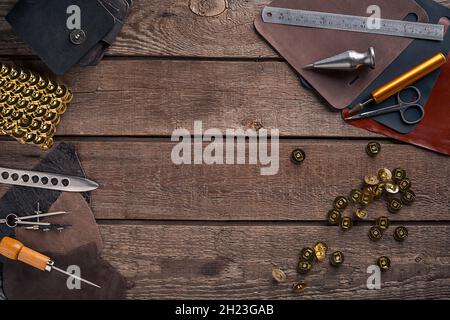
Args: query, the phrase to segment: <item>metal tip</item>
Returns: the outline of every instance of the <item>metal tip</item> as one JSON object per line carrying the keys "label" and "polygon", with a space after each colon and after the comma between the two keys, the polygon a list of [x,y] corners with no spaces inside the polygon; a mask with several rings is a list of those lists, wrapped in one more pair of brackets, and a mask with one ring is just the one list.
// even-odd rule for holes
{"label": "metal tip", "polygon": [[305,66],[304,65],[303,69],[314,69],[314,64],[309,64]]}

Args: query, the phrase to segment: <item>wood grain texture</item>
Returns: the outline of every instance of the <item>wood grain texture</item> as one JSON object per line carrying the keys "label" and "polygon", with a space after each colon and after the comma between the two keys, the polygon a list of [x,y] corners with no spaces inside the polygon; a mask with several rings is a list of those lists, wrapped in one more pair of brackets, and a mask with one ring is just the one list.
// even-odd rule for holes
{"label": "wood grain texture", "polygon": [[201,120],[205,128],[231,129],[256,127],[263,127],[267,129],[279,129],[281,136],[324,137],[380,137],[378,135],[347,125],[341,117],[340,113],[327,107],[315,94],[303,88],[294,72],[283,62],[236,62],[180,61],[138,60],[107,60],[96,68],[75,70],[62,79],[75,90],[75,99],[64,116],[58,131],[58,135],[129,135],[138,136],[147,135],[170,136],[174,129],[182,127],[192,131],[194,120]]}
{"label": "wood grain texture", "polygon": [[[450,244],[448,240],[449,226],[408,226],[409,236],[405,242],[399,243],[392,238],[392,226],[378,243],[371,242],[367,236],[369,226],[356,227],[344,235],[331,227],[307,226],[189,226],[100,225],[104,241],[104,257],[114,265],[127,279],[131,286],[127,298],[144,299],[161,299],[165,298],[186,299],[324,299],[417,299],[450,298]],[[342,250],[345,256],[345,264],[335,270],[328,262],[315,263],[311,272],[305,276],[298,275],[295,269],[299,253],[303,247],[313,245],[317,241],[326,241],[331,251]],[[365,268],[375,263],[377,258],[385,254],[391,258],[392,266],[390,270],[382,274],[382,290],[368,290],[366,284],[368,275]],[[276,264],[286,272],[288,277],[286,283],[276,285],[271,278],[272,264]],[[290,286],[297,281],[305,281],[309,287],[299,294],[291,293]]]}
{"label": "wood grain texture", "polygon": [[[170,136],[174,129],[182,127],[192,131],[194,121],[202,121],[205,128],[217,128],[221,130],[257,128],[278,129],[281,137],[342,137],[379,138],[383,136],[345,124],[340,113],[328,106],[314,93],[303,88],[294,72],[284,62],[266,61],[259,62],[239,61],[209,61],[133,59],[106,59],[98,67],[76,68],[58,80],[68,85],[74,92],[74,98],[58,126],[57,135],[64,136]],[[15,60],[15,64],[49,75],[49,71],[43,64],[35,61]]]}
{"label": "wood grain texture", "polygon": [[[197,10],[191,10],[188,0],[135,0],[133,9],[123,29],[114,45],[108,53],[110,55],[145,56],[220,57],[277,58],[277,54],[254,30],[253,21],[265,5],[271,2],[270,0],[208,0],[208,2],[222,2],[226,3],[226,9],[217,16],[213,5],[210,9],[214,16],[207,16],[207,14],[198,14]],[[30,55],[32,50],[15,35],[9,25],[4,19],[0,19],[0,55]],[[16,0],[0,0],[0,17],[4,17],[14,4]],[[448,6],[450,2],[446,0],[439,0]],[[216,7],[222,7],[220,3]]]}
{"label": "wood grain texture", "polygon": [[[410,146],[382,143],[382,153],[373,160],[365,154],[366,141],[335,141],[301,140],[283,141],[280,145],[280,167],[277,176],[260,176],[260,165],[188,165],[176,166],[171,161],[171,154],[174,143],[167,141],[120,140],[116,141],[82,141],[75,144],[87,176],[100,184],[100,188],[93,193],[93,207],[95,215],[98,219],[214,220],[266,220],[323,221],[336,196],[348,194],[351,189],[359,186],[364,176],[376,172],[383,167],[402,167],[407,170],[418,198],[413,206],[404,208],[400,214],[391,216],[395,220],[449,220],[450,206],[448,182],[450,178],[449,158]],[[39,159],[42,153],[32,146],[22,146],[13,142],[1,142],[7,152],[0,152],[0,165],[8,167],[29,168]],[[306,152],[307,160],[300,166],[294,165],[289,158],[291,151],[300,145]],[[384,203],[380,202],[369,208],[369,217],[374,218],[387,213]]]}

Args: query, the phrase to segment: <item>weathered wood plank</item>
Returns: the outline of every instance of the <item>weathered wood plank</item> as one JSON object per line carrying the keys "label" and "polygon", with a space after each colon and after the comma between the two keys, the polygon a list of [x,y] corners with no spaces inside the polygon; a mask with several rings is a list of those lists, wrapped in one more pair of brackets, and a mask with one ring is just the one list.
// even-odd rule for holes
{"label": "weathered wood plank", "polygon": [[[58,135],[100,135],[117,136],[124,135],[141,136],[146,135],[169,136],[175,128],[183,127],[192,130],[194,120],[201,120],[206,128],[233,129],[239,128],[262,127],[268,129],[279,128],[281,136],[324,137],[374,137],[378,135],[346,124],[342,119],[340,113],[328,107],[313,93],[303,88],[294,72],[283,62],[252,62],[172,61],[136,59],[138,60],[106,60],[96,68],[76,69],[61,79],[74,90],[75,97],[58,128]],[[35,70],[46,70],[41,63],[21,62],[25,67],[31,67]]]}
{"label": "weathered wood plank", "polygon": [[[233,57],[272,58],[278,56],[255,31],[253,25],[253,20],[260,12],[263,6],[271,2],[270,0],[214,0],[202,1],[176,0],[135,0],[132,12],[116,42],[108,53],[110,55],[168,56],[223,57]],[[30,50],[13,32],[7,22],[3,19],[14,4],[16,0],[0,0],[0,55],[25,55],[32,54]],[[198,6],[190,9],[190,2],[202,3],[199,11]],[[449,0],[438,0],[446,5],[450,4]]]}
{"label": "weathered wood plank", "polygon": [[[100,219],[212,220],[288,220],[303,221],[310,220],[323,221],[336,196],[345,195],[360,184],[364,176],[386,166],[390,168],[403,167],[408,171],[418,198],[413,206],[404,208],[400,214],[390,216],[396,220],[450,220],[449,188],[450,174],[449,158],[411,146],[382,143],[382,153],[375,158],[368,157],[364,152],[367,141],[287,140],[280,144],[280,162],[278,174],[274,176],[260,176],[260,165],[174,165],[171,160],[172,147],[176,144],[169,141],[120,139],[116,141],[74,141],[88,177],[100,183],[101,188],[93,193],[93,207],[96,217]],[[31,167],[43,154],[36,147],[20,145],[14,142],[1,142],[0,165],[21,168]],[[308,159],[300,166],[294,165],[289,158],[291,151],[298,146],[303,147]],[[386,206],[381,202],[368,209],[371,219],[387,213]],[[3,185],[0,190],[7,190]]]}
{"label": "weathered wood plank", "polygon": [[[370,242],[367,236],[369,226],[358,226],[344,235],[331,227],[306,226],[188,226],[100,225],[104,241],[104,257],[114,265],[127,279],[132,287],[128,292],[128,298],[143,299],[162,299],[166,298],[187,299],[329,299],[333,298],[352,299],[423,299],[450,298],[450,243],[448,239],[450,226],[408,226],[410,237],[403,243],[395,242],[392,236],[392,227],[378,243]],[[303,247],[312,245],[317,241],[324,241],[330,246],[330,250],[342,250],[345,256],[345,264],[336,270],[327,262],[315,263],[311,272],[305,276],[299,276],[295,270],[299,252]],[[368,276],[365,269],[383,255],[391,257],[392,265],[390,270],[382,274],[381,290],[368,290],[366,284]],[[271,276],[272,264],[278,264],[288,275],[287,283],[282,284],[273,283]],[[309,287],[299,294],[292,293],[289,288],[295,281],[305,281]]]}

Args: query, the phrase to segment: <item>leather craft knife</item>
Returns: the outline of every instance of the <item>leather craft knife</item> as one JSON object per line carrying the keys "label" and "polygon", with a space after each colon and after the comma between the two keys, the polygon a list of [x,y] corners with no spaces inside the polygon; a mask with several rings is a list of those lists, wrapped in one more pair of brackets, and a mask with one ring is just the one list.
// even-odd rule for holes
{"label": "leather craft knife", "polygon": [[23,170],[19,170],[0,167],[0,184],[6,184],[39,188],[70,192],[85,192],[97,189],[99,186],[96,182],[80,177],[71,176],[42,172]]}

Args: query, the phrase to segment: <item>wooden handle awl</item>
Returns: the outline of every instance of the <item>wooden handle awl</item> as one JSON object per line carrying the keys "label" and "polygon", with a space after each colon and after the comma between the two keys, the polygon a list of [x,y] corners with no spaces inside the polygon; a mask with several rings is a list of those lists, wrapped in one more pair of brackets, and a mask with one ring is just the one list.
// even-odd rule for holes
{"label": "wooden handle awl", "polygon": [[0,254],[8,258],[13,260],[17,260],[23,262],[40,270],[45,271],[50,271],[51,267],[49,264],[50,258],[36,251],[24,246],[21,242],[9,237],[4,237],[0,242]]}

